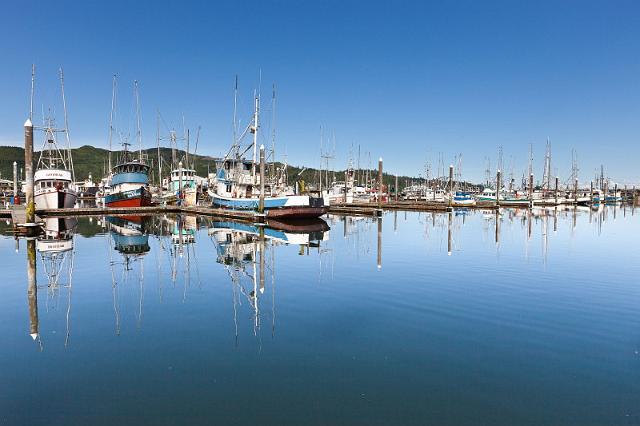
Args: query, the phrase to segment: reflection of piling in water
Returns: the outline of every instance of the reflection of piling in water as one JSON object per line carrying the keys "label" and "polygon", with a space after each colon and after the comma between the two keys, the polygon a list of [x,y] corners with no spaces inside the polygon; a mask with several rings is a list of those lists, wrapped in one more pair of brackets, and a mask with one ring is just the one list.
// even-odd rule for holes
{"label": "reflection of piling in water", "polygon": [[397,210],[394,210],[394,234],[397,230]]}
{"label": "reflection of piling in water", "polygon": [[497,246],[499,244],[500,236],[500,214],[499,209],[496,209],[495,214],[495,242]]}
{"label": "reflection of piling in water", "polygon": [[447,254],[450,256],[452,252],[452,228],[453,212],[449,210],[448,215],[448,243]]}
{"label": "reflection of piling in water", "polygon": [[378,217],[377,222],[377,266],[379,270],[382,266],[382,217]]}
{"label": "reflection of piling in water", "polygon": [[557,233],[557,221],[558,211],[558,207],[556,206],[553,211],[553,229],[554,233]]}
{"label": "reflection of piling in water", "polygon": [[343,219],[343,237],[346,238],[347,238],[348,232],[348,216],[344,216]]}
{"label": "reflection of piling in water", "polygon": [[36,240],[27,240],[27,259],[28,297],[30,324],[30,335],[35,341],[39,334],[38,308],[37,301],[36,265]]}
{"label": "reflection of piling in water", "polygon": [[[259,266],[259,275],[260,285],[259,289],[260,293],[264,293],[265,285],[264,256],[265,244],[264,229],[262,226],[260,229],[260,239],[259,243],[260,247]],[[262,152],[264,152],[263,146],[262,148]]]}
{"label": "reflection of piling in water", "polygon": [[532,231],[532,225],[533,215],[531,209],[529,209],[527,213],[528,223],[528,232],[527,232],[529,241],[531,239]]}

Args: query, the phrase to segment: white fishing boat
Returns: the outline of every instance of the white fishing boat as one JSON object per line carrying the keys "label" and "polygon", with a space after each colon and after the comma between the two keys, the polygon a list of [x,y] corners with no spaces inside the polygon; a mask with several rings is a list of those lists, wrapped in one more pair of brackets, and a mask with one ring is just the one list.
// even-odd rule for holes
{"label": "white fishing boat", "polygon": [[[36,128],[44,132],[44,144],[40,154],[34,175],[34,201],[37,209],[50,209],[73,208],[76,202],[77,194],[74,182],[74,174],[67,120],[63,72],[60,68],[60,77],[64,116],[64,128],[56,128],[55,123],[52,117],[43,118],[43,126]],[[59,133],[65,134],[66,147],[60,148],[57,142],[57,137]]]}
{"label": "white fishing boat", "polygon": [[464,191],[456,191],[453,193],[446,195],[445,200],[449,204],[454,207],[471,207],[476,205],[476,200],[471,193]]}

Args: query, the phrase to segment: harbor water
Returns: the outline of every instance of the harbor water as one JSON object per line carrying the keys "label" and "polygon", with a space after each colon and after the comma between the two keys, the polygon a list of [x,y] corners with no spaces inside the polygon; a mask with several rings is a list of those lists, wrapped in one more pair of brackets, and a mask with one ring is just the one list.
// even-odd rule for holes
{"label": "harbor water", "polygon": [[301,225],[277,224],[268,228],[196,216],[98,217],[47,219],[47,234],[35,240],[15,239],[7,222],[0,225],[0,259],[3,275],[0,285],[0,425],[110,424],[410,425],[441,425],[640,424],[640,210],[617,206],[593,208],[503,209],[499,212],[475,210],[431,213],[385,212],[381,218],[334,216]]}

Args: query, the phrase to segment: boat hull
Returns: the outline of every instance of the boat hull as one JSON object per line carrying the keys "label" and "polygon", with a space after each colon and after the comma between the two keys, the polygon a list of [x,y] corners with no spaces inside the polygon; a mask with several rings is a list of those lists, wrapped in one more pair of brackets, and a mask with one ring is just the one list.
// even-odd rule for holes
{"label": "boat hull", "polygon": [[[324,200],[321,198],[314,198],[307,196],[284,196],[280,197],[264,197],[264,205],[266,216],[270,218],[309,218],[320,217],[328,211],[328,206],[324,205]],[[237,210],[248,210],[257,211],[259,207],[259,198],[235,198],[223,197],[216,194],[211,194],[214,207]]]}
{"label": "boat hull", "polygon": [[272,209],[266,210],[266,217],[269,219],[276,219],[299,218],[318,218],[328,212],[328,207],[323,206],[321,207],[289,207]]}
{"label": "boat hull", "polygon": [[136,207],[151,206],[151,193],[146,188],[142,187],[138,189],[114,193],[105,196],[105,206],[109,208],[130,207]]}
{"label": "boat hull", "polygon": [[34,201],[37,209],[46,210],[52,209],[73,208],[76,202],[77,197],[76,192],[68,189],[59,189],[52,188],[44,191],[38,192],[34,195]]}

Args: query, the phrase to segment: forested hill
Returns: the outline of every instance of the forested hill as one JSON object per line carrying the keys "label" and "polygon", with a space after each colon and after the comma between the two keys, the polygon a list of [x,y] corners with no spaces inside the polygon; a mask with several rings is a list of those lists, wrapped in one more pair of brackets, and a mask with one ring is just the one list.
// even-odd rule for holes
{"label": "forested hill", "polygon": [[[108,164],[108,150],[86,145],[76,149],[72,149],[72,156],[77,180],[84,180],[91,174],[95,182],[105,175]],[[12,179],[13,171],[13,162],[17,161],[19,170],[24,167],[24,149],[20,147],[0,146],[0,171],[2,178]],[[198,175],[207,176],[208,166],[213,172],[215,169],[215,159],[209,156],[189,155],[195,159],[195,165]],[[155,180],[157,176],[158,153],[156,148],[143,150],[152,166],[152,176]],[[169,171],[168,167],[171,163],[172,152],[170,148],[160,148],[163,166],[163,176],[167,175]],[[112,152],[112,165],[116,163],[122,152]],[[34,152],[34,168],[39,157],[39,152]],[[178,150],[176,155],[180,158],[184,155],[183,151]]]}
{"label": "forested hill", "polygon": [[[91,174],[94,182],[98,182],[100,178],[104,176],[108,165],[108,150],[86,145],[72,150],[72,155],[77,181],[84,180]],[[13,175],[12,166],[15,160],[18,164],[19,173],[24,167],[24,151],[23,147],[5,146],[0,146],[0,177],[11,180]],[[287,169],[290,183],[303,179],[307,184],[315,185],[318,180],[318,170],[314,168],[305,168],[301,173],[302,167],[289,165]],[[214,172],[216,158],[209,156],[189,155],[195,159],[195,167],[198,175],[206,178],[208,171]],[[142,150],[146,155],[151,166],[151,179],[154,183],[157,179],[158,152],[156,148]],[[160,148],[163,167],[163,177],[168,176],[172,155],[171,148]],[[396,176],[385,173],[383,178],[386,185],[393,189]],[[338,180],[344,180],[344,170],[328,173],[330,182],[334,178]],[[398,180],[400,189],[404,187],[408,181],[415,180],[415,177],[399,176]],[[112,152],[112,164],[116,164],[121,152]],[[39,157],[39,152],[34,152],[34,168]],[[182,159],[184,152],[177,149],[177,157]],[[377,176],[377,170],[371,170],[371,176]],[[360,175],[364,176],[364,170]]]}

